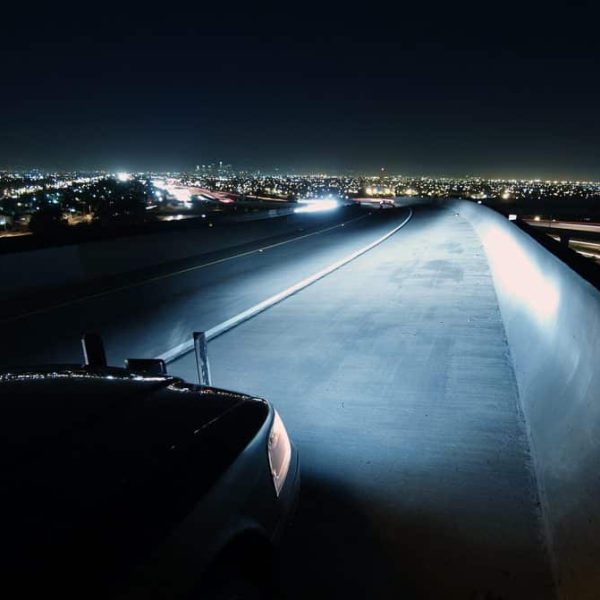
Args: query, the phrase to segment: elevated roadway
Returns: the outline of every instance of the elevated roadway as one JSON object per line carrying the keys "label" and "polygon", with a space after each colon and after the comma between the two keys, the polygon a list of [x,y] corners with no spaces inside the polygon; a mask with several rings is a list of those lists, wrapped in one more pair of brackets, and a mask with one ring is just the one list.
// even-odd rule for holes
{"label": "elevated roadway", "polygon": [[[214,383],[271,398],[281,413],[302,453],[303,489],[297,520],[287,539],[283,555],[286,597],[411,598],[553,598],[553,584],[542,536],[541,519],[533,469],[508,346],[488,264],[481,243],[469,223],[449,212],[417,207],[411,221],[391,238],[332,274],[212,342],[209,349]],[[192,354],[170,365],[173,372],[189,378],[196,373]],[[386,210],[389,229],[400,217]]]}
{"label": "elevated roadway", "polygon": [[[499,286],[503,266],[490,259],[491,243],[505,240],[498,225],[487,238],[478,233],[469,212],[425,205],[365,213],[322,231],[300,232],[274,245],[257,245],[246,250],[160,269],[87,295],[57,295],[55,302],[35,300],[21,307],[10,304],[3,309],[0,361],[3,365],[79,360],[78,336],[83,331],[99,331],[104,335],[110,360],[116,364],[127,357],[158,356],[180,345],[195,330],[209,329],[336,263],[345,264],[211,342],[209,348],[214,385],[267,396],[281,413],[302,455],[303,485],[297,517],[285,539],[281,557],[285,598],[556,598],[555,556],[548,547],[550,525],[541,508],[549,505],[538,480],[544,448],[532,449],[534,420],[526,424],[522,402],[531,393],[522,380],[508,334],[516,324]],[[195,380],[194,356],[185,353],[169,364],[171,373]],[[345,259],[377,240],[384,240],[346,263]],[[524,258],[508,241],[505,246],[510,258]],[[530,301],[513,287],[514,298]],[[535,284],[536,270],[524,273]]]}

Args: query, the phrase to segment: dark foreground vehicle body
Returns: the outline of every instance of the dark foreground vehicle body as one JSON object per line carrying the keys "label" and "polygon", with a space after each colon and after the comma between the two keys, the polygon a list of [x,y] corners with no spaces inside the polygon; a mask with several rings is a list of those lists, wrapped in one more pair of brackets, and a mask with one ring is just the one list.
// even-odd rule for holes
{"label": "dark foreground vehicle body", "polygon": [[259,589],[268,579],[271,548],[295,501],[298,478],[297,457],[278,415],[268,402],[245,395],[187,383],[177,378],[106,367],[55,366],[0,374],[2,499],[3,584],[14,599],[47,596],[66,598],[175,598],[228,597],[224,589],[242,586]]}

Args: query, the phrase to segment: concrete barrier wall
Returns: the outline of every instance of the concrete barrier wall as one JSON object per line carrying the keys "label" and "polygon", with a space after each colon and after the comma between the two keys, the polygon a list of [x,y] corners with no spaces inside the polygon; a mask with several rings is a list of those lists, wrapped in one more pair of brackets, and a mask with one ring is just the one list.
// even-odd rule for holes
{"label": "concrete barrier wall", "polygon": [[4,298],[18,295],[21,291],[29,288],[63,284],[68,282],[83,279],[84,273],[80,259],[78,246],[73,245],[18,253],[0,255],[0,293]]}
{"label": "concrete barrier wall", "polygon": [[212,228],[201,226],[90,242],[81,244],[0,255],[0,293],[5,297],[13,297],[48,286],[58,286],[133,271],[257,241],[276,236],[290,234],[302,228],[323,227],[350,218],[356,213],[350,209],[341,209],[333,213],[313,214],[290,214],[289,209],[264,212],[266,218],[256,219],[254,215],[242,222],[220,222]]}
{"label": "concrete barrier wall", "polygon": [[554,565],[559,597],[583,600],[600,598],[600,292],[517,227],[492,210],[472,203],[458,201],[447,206],[469,220],[479,235],[490,263],[517,380],[522,407],[528,428],[536,469],[549,545]]}

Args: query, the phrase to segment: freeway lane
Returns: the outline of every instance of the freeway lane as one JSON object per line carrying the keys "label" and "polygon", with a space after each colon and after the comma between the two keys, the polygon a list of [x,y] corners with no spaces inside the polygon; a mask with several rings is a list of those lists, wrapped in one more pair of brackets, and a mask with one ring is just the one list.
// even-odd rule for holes
{"label": "freeway lane", "polygon": [[366,214],[347,223],[345,227],[328,228],[321,233],[286,244],[270,247],[261,252],[243,253],[233,260],[221,261],[200,269],[174,269],[177,273],[168,277],[164,267],[157,268],[157,278],[146,272],[147,283],[130,287],[119,284],[114,291],[25,315],[16,320],[12,317],[2,323],[3,343],[0,349],[0,365],[31,364],[37,362],[80,361],[79,335],[84,331],[98,331],[104,336],[111,363],[118,364],[127,357],[157,355],[187,339],[195,329],[207,329],[306,277],[386,233],[393,225],[407,216],[409,210],[403,209],[392,214]]}
{"label": "freeway lane", "polygon": [[[377,238],[366,246],[358,249],[285,289],[226,320],[204,331],[204,338],[206,343],[227,332],[233,328],[281,302],[330,274],[366,253],[389,238],[406,225],[414,213],[410,209],[408,215],[399,223],[381,237]],[[167,364],[174,362],[194,349],[195,344],[189,340],[169,350],[165,353],[158,357]]]}
{"label": "freeway lane", "polygon": [[584,232],[596,234],[600,237],[600,224],[596,223],[589,223],[577,221],[561,221],[546,219],[541,220],[529,219],[525,219],[524,221],[531,226],[556,230],[560,232],[567,232],[571,231],[576,232]]}
{"label": "freeway lane", "polygon": [[[517,388],[492,280],[482,246],[468,222],[450,212],[426,207],[417,209],[411,221],[392,238],[329,276],[215,340],[209,346],[214,384],[269,397],[280,411],[301,453],[303,484],[298,515],[285,540],[282,558],[286,598],[554,598],[552,579],[542,538],[539,508],[525,429],[518,405]],[[190,378],[196,376],[192,354],[172,364],[170,371]]]}
{"label": "freeway lane", "polygon": [[[213,231],[218,234],[204,243],[199,243],[207,229],[196,227],[194,246],[202,253],[168,261],[159,255],[160,249],[154,250],[150,235],[117,239],[118,246],[114,248],[109,241],[102,249],[105,255],[99,260],[94,255],[98,248],[91,250],[86,243],[78,247],[84,264],[91,262],[91,272],[86,280],[62,284],[55,287],[45,287],[42,295],[36,294],[34,288],[27,293],[26,288],[1,300],[0,324],[25,318],[35,313],[47,313],[54,309],[126,289],[215,265],[253,253],[271,249],[321,234],[366,217],[365,211],[342,209],[324,214],[312,215],[313,219],[292,219],[298,215],[280,219],[262,221],[262,231],[240,229],[240,223],[218,223]],[[155,252],[149,266],[135,268],[140,262],[139,254],[145,252]],[[130,266],[123,272],[113,273],[112,259]],[[184,237],[183,256],[190,250],[190,240]],[[128,243],[132,245],[133,261],[124,253]],[[170,243],[174,243],[172,232],[165,231],[163,240],[169,238]],[[13,255],[12,259],[18,261],[21,255]],[[137,243],[138,240],[142,242],[142,250]],[[184,236],[191,231],[182,231]]]}

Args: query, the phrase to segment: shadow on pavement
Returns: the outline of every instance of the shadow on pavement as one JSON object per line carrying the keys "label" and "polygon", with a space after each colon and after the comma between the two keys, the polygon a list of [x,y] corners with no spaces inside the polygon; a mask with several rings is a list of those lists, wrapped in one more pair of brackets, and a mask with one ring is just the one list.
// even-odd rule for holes
{"label": "shadow on pavement", "polygon": [[552,589],[541,590],[535,564],[530,573],[524,560],[522,573],[514,573],[500,568],[490,569],[490,556],[512,552],[510,548],[500,548],[502,540],[490,540],[490,548],[472,544],[425,512],[406,512],[390,510],[390,503],[386,507],[357,497],[336,482],[330,483],[309,474],[304,474],[298,511],[284,538],[281,553],[283,597],[288,600],[315,598],[424,599],[506,600],[510,598],[553,598]]}

